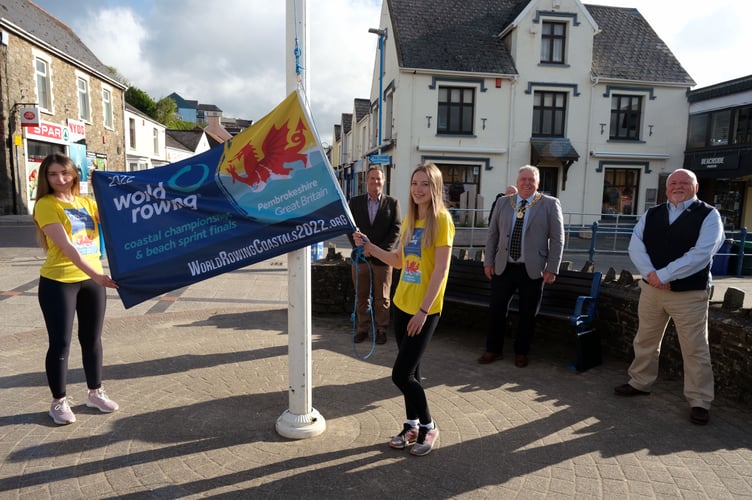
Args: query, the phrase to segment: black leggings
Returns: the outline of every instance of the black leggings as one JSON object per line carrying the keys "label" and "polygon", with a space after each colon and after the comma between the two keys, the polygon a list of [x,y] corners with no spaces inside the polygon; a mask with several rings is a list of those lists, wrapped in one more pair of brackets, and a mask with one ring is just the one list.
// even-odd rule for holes
{"label": "black leggings", "polygon": [[40,276],[38,290],[38,298],[47,329],[49,344],[45,364],[48,383],[54,399],[66,397],[67,372],[73,325],[74,315],[78,317],[78,339],[81,347],[84,372],[88,389],[92,390],[101,388],[102,366],[103,358],[102,351],[101,336],[106,304],[106,290],[91,279],[76,283],[63,283]]}
{"label": "black leggings", "polygon": [[411,337],[407,335],[407,324],[413,316],[394,307],[394,326],[398,350],[398,354],[393,367],[392,376],[392,381],[403,393],[406,411],[406,419],[411,420],[419,420],[421,424],[426,425],[432,421],[425,393],[420,381],[420,361],[429,343],[438,324],[440,313],[427,316],[425,323],[419,334]]}

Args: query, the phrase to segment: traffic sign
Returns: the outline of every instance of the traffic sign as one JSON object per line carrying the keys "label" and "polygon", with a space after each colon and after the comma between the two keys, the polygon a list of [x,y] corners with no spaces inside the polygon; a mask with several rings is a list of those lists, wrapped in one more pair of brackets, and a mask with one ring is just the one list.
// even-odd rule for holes
{"label": "traffic sign", "polygon": [[369,156],[369,159],[370,163],[375,164],[390,164],[391,162],[391,155],[385,155],[381,154],[383,155],[373,155]]}

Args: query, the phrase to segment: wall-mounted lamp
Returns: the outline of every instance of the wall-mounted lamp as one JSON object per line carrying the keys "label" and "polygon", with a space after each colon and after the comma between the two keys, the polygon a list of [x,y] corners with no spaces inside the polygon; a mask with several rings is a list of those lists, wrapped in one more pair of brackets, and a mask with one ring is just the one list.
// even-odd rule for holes
{"label": "wall-mounted lamp", "polygon": [[382,118],[383,84],[384,62],[384,45],[387,34],[386,28],[382,29],[370,28],[368,30],[369,33],[378,35],[379,39],[378,41],[379,57],[379,85],[378,108],[378,135],[377,139],[378,143],[378,154],[381,154],[382,150]]}
{"label": "wall-mounted lamp", "polygon": [[485,130],[486,126],[486,122],[487,118],[481,118],[482,124],[482,130]]}
{"label": "wall-mounted lamp", "polygon": [[649,129],[649,136],[652,136],[653,134],[653,129],[654,125],[653,124],[649,124],[651,125],[648,125]]}
{"label": "wall-mounted lamp", "polygon": [[604,131],[607,124],[605,123],[601,123],[599,124],[601,128],[600,133],[602,136],[604,133]]}
{"label": "wall-mounted lamp", "polygon": [[430,115],[426,115],[427,123],[427,128],[431,128],[431,120],[432,116]]}

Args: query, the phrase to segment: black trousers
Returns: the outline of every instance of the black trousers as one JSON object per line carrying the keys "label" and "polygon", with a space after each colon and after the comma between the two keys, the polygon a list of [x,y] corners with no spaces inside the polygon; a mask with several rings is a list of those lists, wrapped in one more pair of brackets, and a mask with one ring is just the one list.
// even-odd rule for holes
{"label": "black trousers", "polygon": [[406,412],[406,418],[410,420],[419,420],[421,424],[426,425],[432,421],[424,389],[420,381],[420,361],[434,333],[441,314],[433,314],[428,316],[420,333],[412,337],[407,335],[407,324],[413,316],[394,307],[394,326],[396,339],[398,347],[398,354],[393,367],[392,376],[392,381],[400,390],[403,394]]}
{"label": "black trousers", "polygon": [[78,317],[78,338],[82,353],[82,361],[88,389],[99,389],[102,384],[102,367],[103,359],[101,337],[106,304],[106,290],[91,279],[76,283],[64,283],[41,277],[38,288],[38,299],[47,328],[49,344],[45,364],[48,383],[54,400],[66,396],[67,375],[74,316]]}
{"label": "black trousers", "polygon": [[486,344],[486,351],[494,353],[502,353],[506,329],[509,306],[515,292],[519,294],[519,316],[518,329],[514,344],[514,354],[528,355],[535,330],[535,318],[539,311],[543,288],[543,278],[531,279],[526,272],[524,264],[516,264],[508,263],[502,275],[493,275],[491,282],[491,294],[489,306],[489,320]]}

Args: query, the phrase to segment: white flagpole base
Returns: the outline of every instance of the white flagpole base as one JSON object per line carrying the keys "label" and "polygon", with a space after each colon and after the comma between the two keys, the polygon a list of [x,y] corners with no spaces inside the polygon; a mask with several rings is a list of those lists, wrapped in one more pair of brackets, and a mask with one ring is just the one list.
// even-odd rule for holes
{"label": "white flagpole base", "polygon": [[303,439],[321,435],[326,429],[326,422],[324,418],[317,410],[312,408],[312,411],[307,414],[302,415],[294,414],[287,410],[277,419],[276,426],[276,430],[281,436],[292,439]]}

